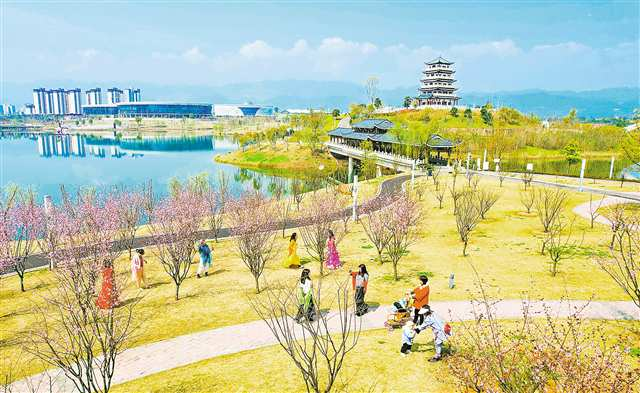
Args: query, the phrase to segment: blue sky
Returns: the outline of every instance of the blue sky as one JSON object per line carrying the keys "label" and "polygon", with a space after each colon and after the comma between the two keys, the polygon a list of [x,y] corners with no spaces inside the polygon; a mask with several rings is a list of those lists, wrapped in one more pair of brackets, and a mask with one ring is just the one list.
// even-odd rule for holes
{"label": "blue sky", "polygon": [[135,2],[3,1],[2,17],[3,81],[18,83],[55,81],[181,84],[210,86],[248,81],[292,79],[313,80],[337,80],[361,83],[370,75],[378,76],[383,88],[416,85],[423,62],[441,54],[457,63],[459,85],[465,91],[491,91],[529,89],[582,90],[639,85],[639,1],[617,2],[507,2],[343,2],[337,1],[289,2],[169,2]]}

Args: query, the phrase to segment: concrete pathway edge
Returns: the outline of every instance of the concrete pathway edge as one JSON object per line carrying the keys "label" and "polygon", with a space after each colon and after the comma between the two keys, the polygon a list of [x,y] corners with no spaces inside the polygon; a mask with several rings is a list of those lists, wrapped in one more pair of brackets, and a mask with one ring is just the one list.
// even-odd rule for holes
{"label": "concrete pathway edge", "polygon": [[[193,333],[128,349],[121,354],[118,358],[112,384],[115,385],[219,356],[261,348],[277,344],[276,340],[264,322],[259,320]],[[555,317],[566,317],[584,307],[581,314],[585,319],[626,320],[640,320],[640,310],[630,301],[551,300],[529,302],[531,314],[543,317],[545,308]],[[53,369],[13,383],[10,387],[12,392],[49,392],[49,380],[53,383],[53,392],[74,392],[74,387],[70,380],[67,380],[59,369]],[[473,304],[468,301],[431,302],[434,310],[446,320],[455,322],[473,320]],[[516,319],[522,316],[523,301],[519,300],[502,300],[495,305],[496,315],[501,319]],[[383,328],[390,307],[379,307],[361,318],[363,331]],[[30,386],[35,386],[39,389],[31,390]]]}

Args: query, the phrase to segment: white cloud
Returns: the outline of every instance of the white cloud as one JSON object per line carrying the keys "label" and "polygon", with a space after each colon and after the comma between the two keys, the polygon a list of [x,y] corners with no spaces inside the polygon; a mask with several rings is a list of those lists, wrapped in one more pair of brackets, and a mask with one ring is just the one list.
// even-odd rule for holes
{"label": "white cloud", "polygon": [[90,48],[86,49],[77,51],[77,53],[81,58],[89,60],[96,57],[99,53],[99,51],[93,48]]}
{"label": "white cloud", "polygon": [[504,39],[506,40],[484,42],[476,43],[453,45],[446,51],[455,57],[473,57],[496,56],[504,57],[521,55],[522,51],[511,39]]}
{"label": "white cloud", "polygon": [[533,52],[537,52],[550,51],[570,53],[572,54],[590,51],[592,50],[589,46],[571,41],[568,42],[553,44],[535,45],[532,49]]}
{"label": "white cloud", "polygon": [[202,53],[198,47],[197,46],[190,49],[189,49],[182,54],[182,57],[188,62],[192,64],[196,64],[206,60],[206,56]]}
{"label": "white cloud", "polygon": [[[293,79],[306,80],[342,80],[362,83],[370,75],[379,76],[382,88],[417,85],[425,62],[441,55],[456,63],[458,85],[463,91],[511,90],[529,88],[554,89],[590,89],[611,86],[638,85],[638,41],[624,42],[605,48],[594,48],[580,42],[543,42],[526,47],[509,38],[476,42],[464,42],[446,46],[425,45],[413,47],[401,42],[387,45],[381,45],[366,41],[357,41],[333,36],[313,43],[304,39],[291,40],[290,45],[279,46],[264,40],[255,40],[225,52],[216,52],[211,48],[194,43],[174,52],[155,52],[133,56],[118,57],[100,48],[87,48],[68,51],[63,57],[58,53],[44,51],[48,63],[59,64],[58,68],[65,71],[67,77],[94,80],[98,74],[109,80],[138,80],[146,82],[182,83],[212,85],[246,81]],[[51,77],[37,74],[43,67],[32,69],[33,79]],[[603,69],[607,69],[607,78],[602,78]]]}
{"label": "white cloud", "polygon": [[278,51],[272,47],[264,41],[260,40],[255,41],[244,45],[238,51],[240,55],[245,57],[249,59],[267,58],[272,56]]}

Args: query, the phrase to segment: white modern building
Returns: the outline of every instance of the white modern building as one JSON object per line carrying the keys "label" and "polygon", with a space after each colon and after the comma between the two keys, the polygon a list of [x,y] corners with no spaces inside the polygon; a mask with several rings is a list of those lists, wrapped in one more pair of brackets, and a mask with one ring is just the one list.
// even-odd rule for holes
{"label": "white modern building", "polygon": [[214,104],[213,111],[214,116],[221,117],[242,117],[246,116],[251,117],[256,116],[257,112],[262,108],[260,105],[248,104],[241,104],[237,105],[231,104]]}
{"label": "white modern building", "polygon": [[107,104],[114,104],[119,103],[121,102],[121,98],[123,91],[115,87],[112,88],[108,89],[107,90]]}
{"label": "white modern building", "polygon": [[34,110],[35,114],[47,114],[49,110],[48,99],[48,94],[45,88],[38,88],[33,90],[33,100]]}
{"label": "white modern building", "polygon": [[67,114],[67,102],[66,93],[64,89],[60,88],[53,90],[53,104],[52,113],[58,115],[62,115]]}
{"label": "white modern building", "polygon": [[123,90],[122,99],[121,103],[122,102],[140,102],[141,98],[140,89],[127,88]]}
{"label": "white modern building", "polygon": [[102,103],[101,89],[99,88],[94,88],[85,91],[85,104],[88,105],[101,105]]}
{"label": "white modern building", "polygon": [[78,115],[82,114],[81,94],[81,90],[78,88],[74,89],[65,91],[66,110],[66,114],[73,114]]}
{"label": "white modern building", "polygon": [[2,104],[4,105],[0,106],[0,114],[5,115],[12,115],[16,114],[15,106],[10,104]]}
{"label": "white modern building", "polygon": [[23,115],[32,115],[36,114],[35,111],[35,105],[30,103],[27,103],[21,108],[20,113]]}

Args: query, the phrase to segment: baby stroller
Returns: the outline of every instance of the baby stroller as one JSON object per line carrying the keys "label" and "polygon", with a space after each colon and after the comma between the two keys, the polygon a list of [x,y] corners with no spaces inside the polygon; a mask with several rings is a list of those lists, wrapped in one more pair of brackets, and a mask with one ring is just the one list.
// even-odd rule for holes
{"label": "baby stroller", "polygon": [[406,322],[411,319],[411,308],[406,301],[404,302],[398,301],[393,303],[393,312],[387,315],[387,319],[384,324],[386,328],[390,331],[394,330],[394,329],[403,327]]}

